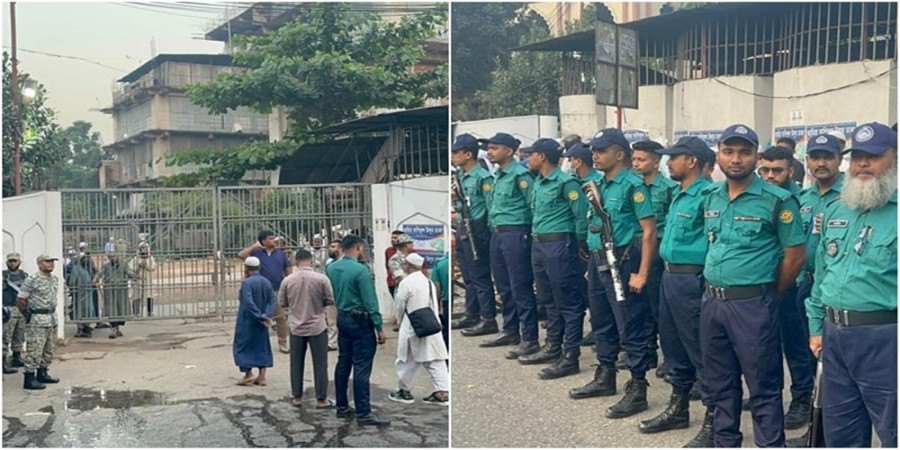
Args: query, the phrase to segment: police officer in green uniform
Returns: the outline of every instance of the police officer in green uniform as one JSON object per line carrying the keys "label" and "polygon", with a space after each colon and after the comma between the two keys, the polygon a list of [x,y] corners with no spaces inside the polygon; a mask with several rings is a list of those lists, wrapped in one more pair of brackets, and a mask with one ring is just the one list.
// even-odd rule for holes
{"label": "police officer in green uniform", "polygon": [[[336,415],[341,418],[350,418],[356,415],[359,426],[384,426],[390,424],[390,420],[378,416],[371,410],[369,381],[372,370],[377,344],[384,344],[386,340],[372,275],[367,265],[360,261],[364,254],[364,240],[356,235],[347,235],[342,238],[343,257],[326,268],[327,275],[334,289],[334,297],[337,314],[338,340],[339,355],[335,369]],[[353,374],[353,387],[355,410],[349,407],[348,388],[351,370]]]}
{"label": "police officer in green uniform", "polygon": [[[567,147],[563,157],[567,159],[568,165],[580,186],[592,180],[600,186],[603,175],[593,167],[592,155],[591,148],[589,144],[582,143],[579,136],[576,142],[574,139],[578,135],[573,135],[567,138],[573,138],[573,143]],[[593,330],[585,335],[580,346],[587,347],[594,347],[596,342]],[[585,293],[585,301],[584,308],[588,310],[587,288],[586,279],[583,277],[579,277],[580,291]]]}
{"label": "police officer in green uniform", "polygon": [[[462,199],[455,199],[455,210],[457,214],[457,222],[455,227],[457,231],[456,247],[459,266],[466,284],[466,315],[452,324],[453,329],[463,328],[463,336],[479,336],[497,333],[496,308],[490,265],[490,231],[487,221],[487,203],[486,196],[491,192],[494,177],[477,163],[478,141],[474,136],[467,134],[459,135],[452,147],[452,162],[459,170],[460,188],[465,195],[470,217],[466,218],[462,217],[463,206]],[[463,219],[468,219],[468,227],[463,224]],[[477,259],[472,250],[473,245],[477,253]]]}
{"label": "police officer in green uniform", "polygon": [[501,335],[479,345],[485,347],[493,347],[509,345],[519,346],[507,353],[506,358],[512,359],[538,352],[540,348],[538,341],[537,311],[531,262],[532,228],[532,214],[530,203],[534,179],[529,170],[514,161],[513,156],[520,142],[508,133],[498,133],[485,141],[488,147],[488,158],[497,166],[494,176],[494,182],[488,198],[488,219],[493,231],[490,250],[491,266],[496,286],[502,302],[504,322]]}
{"label": "police officer in green uniform", "polygon": [[[647,409],[646,395],[648,384],[646,377],[650,362],[648,347],[649,335],[645,318],[650,314],[646,291],[650,267],[657,251],[656,225],[648,191],[641,178],[631,171],[631,147],[619,129],[610,128],[599,131],[590,141],[594,166],[605,173],[599,188],[603,208],[609,213],[623,297],[619,299],[601,238],[602,220],[597,216],[592,217],[588,237],[588,246],[591,254],[588,266],[588,292],[592,328],[595,336],[598,367],[593,380],[584,386],[570,391],[569,396],[576,399],[616,394],[615,363],[620,341],[628,353],[627,365],[632,377],[627,383],[624,397],[606,411],[606,418],[627,417]],[[643,234],[641,238],[637,237],[640,230]]]}
{"label": "police officer in green uniform", "polygon": [[[643,178],[645,185],[648,189],[656,221],[658,240],[662,240],[664,235],[666,220],[673,197],[673,191],[678,185],[673,181],[659,172],[659,167],[661,155],[656,152],[663,149],[662,145],[654,141],[649,140],[632,143],[633,155],[632,159],[634,172]],[[651,314],[648,318],[647,325],[650,335],[649,353],[651,358],[650,367],[654,368],[658,366],[658,344],[657,340],[658,330],[659,291],[663,268],[663,261],[657,255],[652,264],[647,283],[647,296],[649,301]],[[661,378],[666,371],[664,362],[657,370],[657,376]]]}
{"label": "police officer in green uniform", "polygon": [[28,277],[22,285],[18,294],[17,305],[19,309],[27,318],[27,322],[25,334],[26,344],[24,375],[24,389],[37,390],[46,388],[45,383],[58,383],[60,379],[51,377],[48,372],[56,344],[56,336],[58,327],[56,314],[57,296],[59,281],[52,273],[55,267],[55,262],[59,259],[44,255],[40,255],[37,259],[39,272]]}
{"label": "police officer in green uniform", "polygon": [[797,200],[787,191],[762,181],[754,172],[758,157],[758,139],[756,133],[746,125],[738,124],[727,128],[720,138],[717,160],[727,180],[714,185],[704,205],[705,229],[709,241],[704,273],[707,284],[701,308],[700,336],[703,369],[709,394],[715,409],[713,420],[715,447],[739,447],[743,438],[740,429],[742,395],[741,376],[745,378],[750,391],[750,400],[754,426],[754,443],[761,447],[777,447],[785,445],[782,397],[783,379],[782,350],[779,326],[779,300],[794,284],[805,257],[804,241]]}
{"label": "police officer in green uniform", "polygon": [[558,166],[562,153],[560,145],[554,139],[542,138],[534,142],[529,160],[529,167],[539,173],[532,191],[533,226],[532,265],[539,298],[545,301],[548,325],[546,345],[538,353],[518,357],[521,364],[556,363],[540,371],[539,377],[543,379],[554,379],[579,373],[579,360],[584,318],[584,294],[579,288],[584,285],[578,280],[583,277],[583,267],[579,260],[579,252],[586,258],[587,254],[586,240],[588,203],[574,178],[562,172]]}
{"label": "police officer in green uniform", "polygon": [[822,408],[825,443],[828,447],[870,447],[873,426],[884,448],[897,447],[897,187],[897,133],[881,123],[866,123],[854,130],[848,176],[839,198],[828,205],[821,222],[821,236],[816,252],[815,280],[810,298],[806,302],[810,335],[810,349],[823,363]]}
{"label": "police officer in green uniform", "polygon": [[[811,404],[815,373],[815,360],[808,349],[808,336],[806,332],[803,308],[798,308],[797,296],[798,288],[796,284],[788,290],[780,304],[780,318],[783,348],[791,377],[791,404],[785,416],[785,429],[798,429],[808,422],[811,412]],[[759,177],[768,183],[786,189],[800,202],[801,188],[794,182],[795,160],[792,152],[788,147],[774,146],[761,153],[758,170]],[[802,225],[806,234],[806,223],[803,217],[803,209],[801,204],[800,215]],[[807,255],[806,265],[815,259]],[[742,406],[746,409],[750,406],[746,403]],[[837,139],[830,137],[835,143]]]}
{"label": "police officer in green uniform", "polygon": [[[672,179],[682,184],[676,189],[666,220],[667,232],[661,240],[660,254],[665,268],[661,281],[659,320],[660,343],[668,366],[668,378],[673,387],[668,407],[661,414],[639,424],[639,432],[652,433],[689,427],[689,400],[696,385],[704,381],[699,337],[701,301],[704,287],[703,268],[705,262],[708,242],[704,227],[703,204],[711,184],[703,175],[708,147],[700,138],[690,136],[681,138],[669,149],[660,150],[660,154],[669,155],[668,166]],[[707,409],[700,432],[686,447],[712,447],[712,416],[711,401],[703,388],[702,400]]]}

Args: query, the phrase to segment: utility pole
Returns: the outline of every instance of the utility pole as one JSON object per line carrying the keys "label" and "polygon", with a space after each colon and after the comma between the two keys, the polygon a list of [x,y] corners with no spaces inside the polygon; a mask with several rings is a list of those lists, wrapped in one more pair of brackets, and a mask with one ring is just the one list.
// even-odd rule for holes
{"label": "utility pole", "polygon": [[17,57],[16,22],[15,9],[15,2],[10,2],[10,9],[11,54],[11,82],[12,112],[16,122],[16,134],[14,137],[14,147],[15,151],[14,162],[14,181],[15,195],[21,195],[21,149],[22,123],[20,111],[20,99],[18,82]]}

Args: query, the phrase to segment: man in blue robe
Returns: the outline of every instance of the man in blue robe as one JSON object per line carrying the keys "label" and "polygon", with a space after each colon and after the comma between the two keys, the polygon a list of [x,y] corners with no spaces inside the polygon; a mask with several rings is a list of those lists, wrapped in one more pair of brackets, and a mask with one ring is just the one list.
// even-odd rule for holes
{"label": "man in blue robe", "polygon": [[[234,362],[245,375],[237,384],[245,386],[252,384],[263,386],[267,384],[265,379],[266,369],[273,366],[273,356],[269,334],[276,303],[274,291],[270,282],[259,274],[260,260],[255,257],[247,257],[244,262],[244,274],[245,278],[242,282],[239,295],[239,308],[237,316],[233,347]],[[259,368],[259,377],[253,378],[252,368]]]}

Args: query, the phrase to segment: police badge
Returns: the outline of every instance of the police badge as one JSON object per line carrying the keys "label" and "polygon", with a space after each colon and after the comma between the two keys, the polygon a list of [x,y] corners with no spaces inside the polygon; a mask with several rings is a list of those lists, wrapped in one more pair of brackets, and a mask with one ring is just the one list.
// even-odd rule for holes
{"label": "police badge", "polygon": [[833,240],[829,242],[828,242],[826,246],[826,252],[828,256],[833,257],[837,255],[838,251],[838,245],[837,240]]}

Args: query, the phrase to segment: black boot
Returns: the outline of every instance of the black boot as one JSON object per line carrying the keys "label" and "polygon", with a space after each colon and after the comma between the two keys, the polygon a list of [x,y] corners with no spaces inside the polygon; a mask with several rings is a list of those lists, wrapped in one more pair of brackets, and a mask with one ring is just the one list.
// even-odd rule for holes
{"label": "black boot", "polygon": [[648,409],[648,405],[646,395],[649,384],[646,379],[637,380],[633,378],[626,383],[625,394],[621,400],[611,407],[607,408],[605,416],[608,418],[623,418],[628,417]]}
{"label": "black boot", "polygon": [[662,364],[660,364],[655,373],[656,377],[659,378],[664,379],[666,374],[668,373],[667,361],[663,360]]}
{"label": "black boot", "polygon": [[464,336],[471,337],[488,335],[497,333],[499,329],[496,320],[492,319],[483,319],[468,327],[462,328],[461,334]]}
{"label": "black boot", "polygon": [[464,329],[472,327],[479,323],[479,318],[476,316],[468,316],[455,320],[451,322],[451,329],[455,330],[458,329]]}
{"label": "black boot", "polygon": [[562,355],[561,345],[554,343],[548,343],[543,346],[539,352],[529,355],[520,356],[518,359],[519,363],[524,365],[541,364],[551,363],[559,359]]}
{"label": "black boot", "polygon": [[38,368],[37,373],[36,380],[42,383],[54,384],[60,381],[58,378],[54,378],[49,375],[47,368]]}
{"label": "black boot", "polygon": [[691,402],[692,401],[702,400],[701,388],[701,384],[698,378],[693,384],[689,394]]}
{"label": "black boot", "polygon": [[4,357],[2,362],[3,374],[12,374],[19,373],[17,369],[12,368],[8,361],[8,359]]}
{"label": "black boot", "polygon": [[811,402],[812,398],[811,393],[808,393],[799,397],[792,399],[788,412],[785,415],[785,423],[784,428],[790,430],[798,429],[808,424],[811,414]]}
{"label": "black boot", "polygon": [[667,408],[659,415],[651,419],[640,422],[638,428],[641,433],[649,434],[676,429],[681,429],[689,427],[689,397],[685,395],[672,394]]}
{"label": "black boot", "polygon": [[11,366],[15,368],[18,367],[25,367],[25,365],[21,358],[21,352],[14,352],[13,351],[12,356]]}
{"label": "black boot", "polygon": [[593,380],[583,387],[571,389],[569,393],[570,398],[575,399],[579,399],[604,396],[611,396],[616,394],[616,369],[611,366],[605,366],[601,365],[596,368]]}
{"label": "black boot", "polygon": [[24,372],[24,389],[33,390],[38,390],[45,389],[45,385],[41,383],[36,379],[35,372]]}
{"label": "black boot", "polygon": [[493,347],[508,346],[512,346],[520,344],[521,339],[518,333],[514,334],[502,333],[500,336],[493,339],[488,340],[479,344],[479,347],[489,348]]}
{"label": "black boot", "polygon": [[579,373],[580,369],[579,360],[580,352],[577,350],[564,353],[553,365],[552,365],[543,369],[539,372],[539,378],[546,380],[555,379]]}
{"label": "black boot", "polygon": [[541,347],[538,341],[522,341],[517,347],[510,351],[506,354],[505,358],[511,360],[515,360],[522,356],[531,355],[536,353],[540,351]]}
{"label": "black boot", "polygon": [[808,430],[805,434],[797,438],[787,439],[785,442],[786,447],[791,448],[808,448],[809,432]]}
{"label": "black boot", "polygon": [[708,410],[705,415],[703,423],[701,428],[697,435],[688,443],[682,448],[711,448],[715,447],[714,442],[713,419],[713,412]]}
{"label": "black boot", "polygon": [[586,334],[583,339],[581,345],[583,347],[593,347],[595,344],[595,339],[594,334],[593,332]]}

